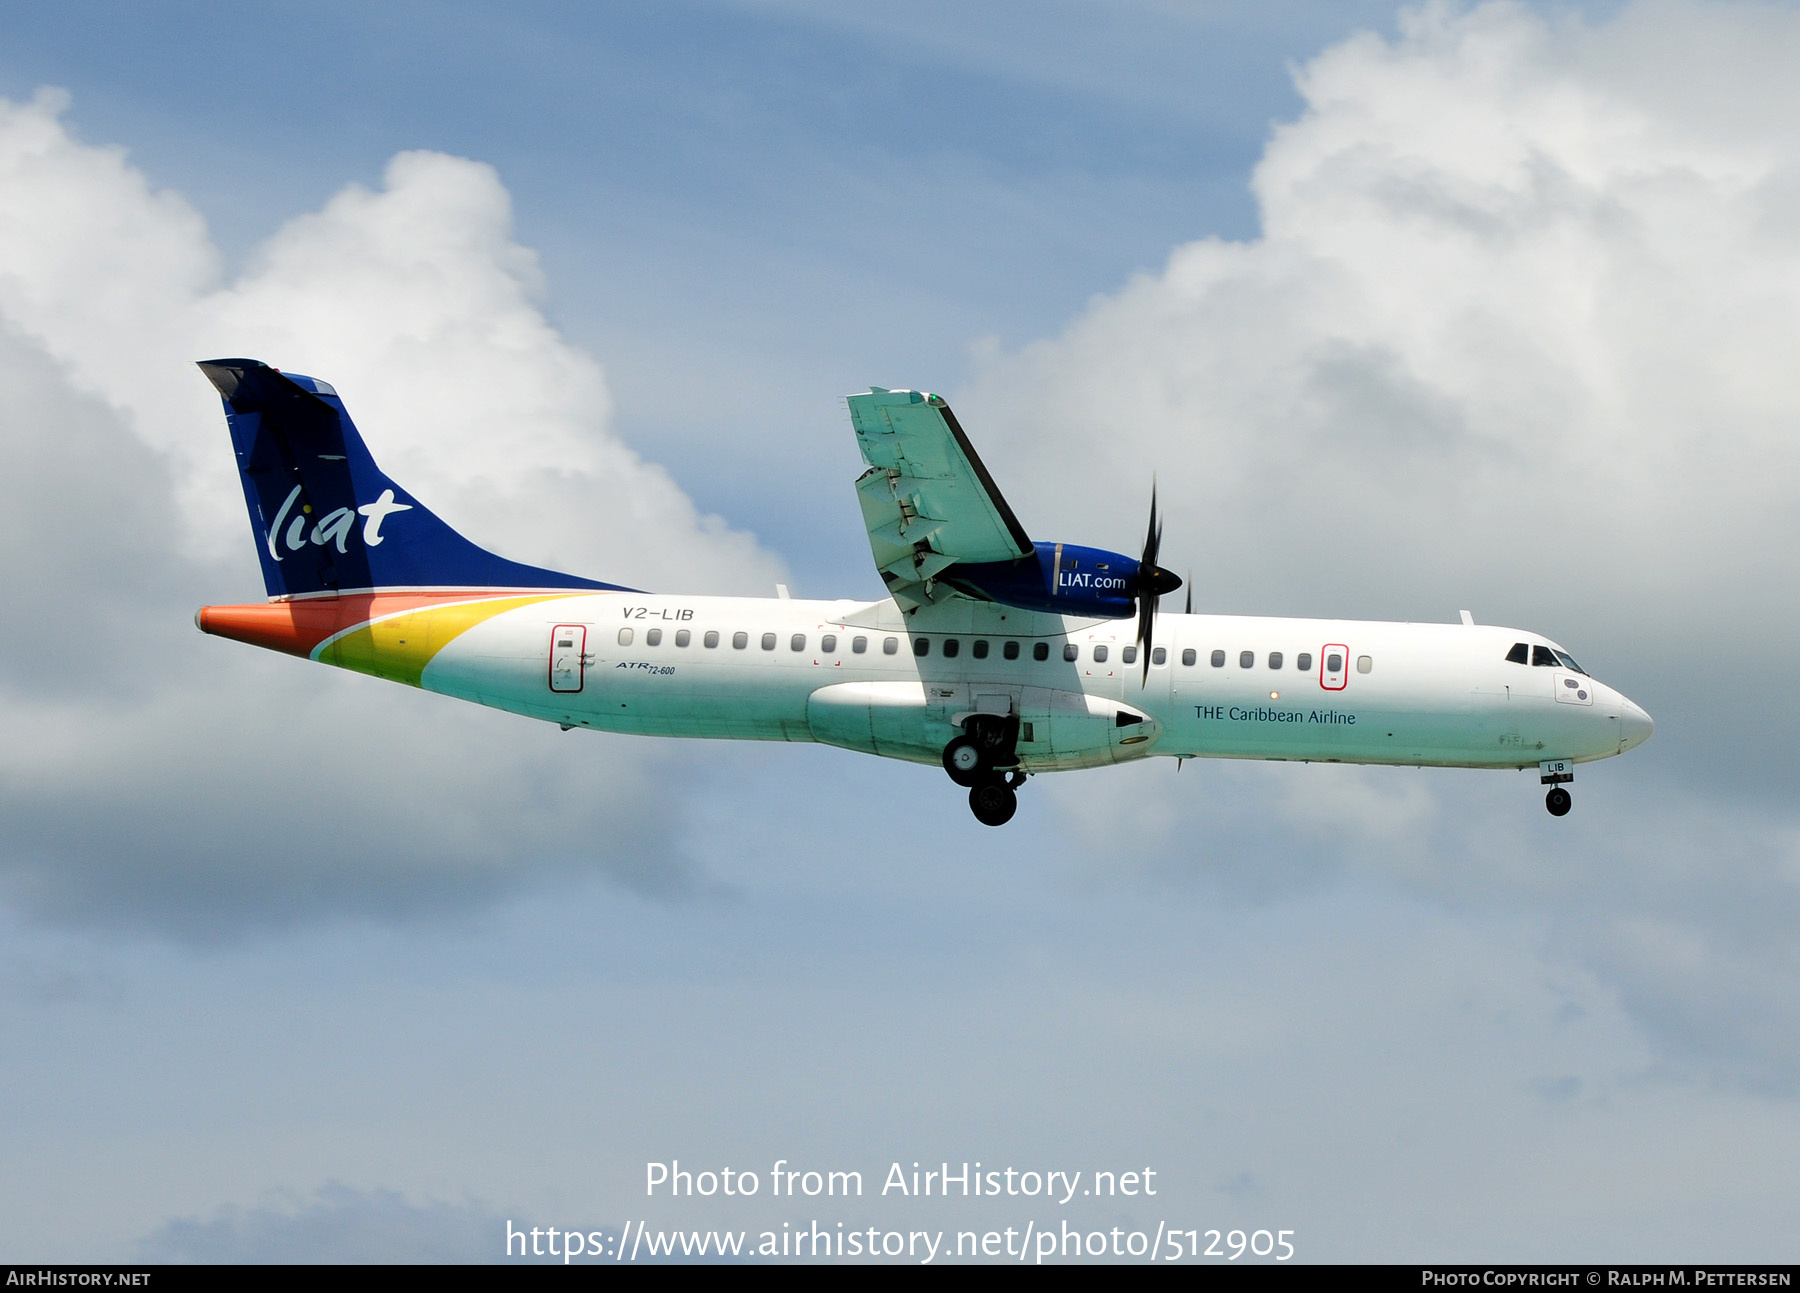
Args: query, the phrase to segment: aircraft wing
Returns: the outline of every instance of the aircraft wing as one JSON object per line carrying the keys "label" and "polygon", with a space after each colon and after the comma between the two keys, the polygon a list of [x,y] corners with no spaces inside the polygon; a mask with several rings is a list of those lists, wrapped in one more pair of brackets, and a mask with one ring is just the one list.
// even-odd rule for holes
{"label": "aircraft wing", "polygon": [[943,398],[929,393],[875,389],[846,398],[859,448],[869,469],[855,482],[875,562],[892,595],[908,610],[956,595],[948,586],[934,583],[936,575],[953,564],[1009,561],[1033,555],[1033,544],[997,488]]}

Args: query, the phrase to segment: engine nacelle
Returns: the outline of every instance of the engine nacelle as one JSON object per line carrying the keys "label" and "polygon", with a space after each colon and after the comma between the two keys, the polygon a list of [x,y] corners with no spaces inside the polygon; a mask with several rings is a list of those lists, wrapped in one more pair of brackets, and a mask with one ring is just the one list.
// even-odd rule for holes
{"label": "engine nacelle", "polygon": [[[1035,543],[1033,556],[1006,562],[954,564],[938,574],[936,579],[971,595],[1023,609],[1076,616],[1125,618],[1138,613],[1139,564],[1136,559],[1114,552],[1064,543]],[[1165,575],[1178,586],[1180,580],[1157,569],[1159,585]]]}

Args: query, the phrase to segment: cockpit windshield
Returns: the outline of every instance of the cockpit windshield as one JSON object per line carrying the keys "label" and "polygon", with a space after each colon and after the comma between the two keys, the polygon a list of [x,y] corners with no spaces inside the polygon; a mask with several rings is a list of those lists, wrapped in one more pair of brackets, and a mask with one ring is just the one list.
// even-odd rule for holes
{"label": "cockpit windshield", "polygon": [[1519,642],[1513,644],[1505,658],[1508,662],[1537,667],[1555,667],[1559,665],[1574,673],[1587,674],[1568,653],[1542,644],[1531,644]]}

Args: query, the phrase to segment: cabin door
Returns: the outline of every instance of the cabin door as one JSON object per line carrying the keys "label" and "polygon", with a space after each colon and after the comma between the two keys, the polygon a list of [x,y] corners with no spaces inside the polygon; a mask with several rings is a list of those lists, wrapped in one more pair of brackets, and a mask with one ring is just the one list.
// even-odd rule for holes
{"label": "cabin door", "polygon": [[549,656],[549,690],[558,693],[576,693],[583,690],[585,678],[585,653],[587,630],[585,625],[556,625],[552,631]]}

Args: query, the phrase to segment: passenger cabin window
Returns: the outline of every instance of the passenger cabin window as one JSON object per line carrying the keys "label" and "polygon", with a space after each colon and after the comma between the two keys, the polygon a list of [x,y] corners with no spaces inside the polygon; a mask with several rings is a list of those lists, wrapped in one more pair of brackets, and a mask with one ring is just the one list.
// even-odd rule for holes
{"label": "passenger cabin window", "polygon": [[1181,661],[1184,666],[1194,666],[1197,661],[1197,653],[1195,649],[1191,648],[1187,648],[1182,651]]}
{"label": "passenger cabin window", "polygon": [[1255,655],[1254,651],[1241,651],[1239,658],[1239,668],[1247,670],[1254,667]]}
{"label": "passenger cabin window", "polygon": [[1159,646],[1152,649],[1151,660],[1153,665],[1165,665],[1167,662],[1167,649]]}
{"label": "passenger cabin window", "polygon": [[884,639],[883,646],[883,653],[887,655],[893,655],[897,653],[899,645],[898,638],[890,636]]}
{"label": "passenger cabin window", "polygon": [[684,648],[689,646],[691,642],[691,631],[683,629],[677,631],[674,641],[677,648]]}
{"label": "passenger cabin window", "polygon": [[1002,655],[1007,660],[1017,660],[1020,655],[1020,644],[1015,640],[1008,640],[1003,644]]}
{"label": "passenger cabin window", "polygon": [[867,637],[858,635],[852,639],[852,652],[856,654],[866,653],[868,641]]}
{"label": "passenger cabin window", "polygon": [[1558,663],[1554,653],[1550,648],[1542,645],[1534,645],[1532,662],[1532,666],[1541,666],[1554,667]]}
{"label": "passenger cabin window", "polygon": [[930,642],[928,638],[922,637],[915,639],[913,644],[915,655],[921,657],[928,656],[930,649]]}
{"label": "passenger cabin window", "polygon": [[760,644],[763,651],[771,651],[775,650],[777,642],[777,634],[773,632],[766,632],[762,635]]}
{"label": "passenger cabin window", "polygon": [[1334,674],[1342,673],[1343,665],[1343,657],[1335,652],[1326,656],[1325,668],[1327,673]]}
{"label": "passenger cabin window", "polygon": [[1216,649],[1211,652],[1210,659],[1210,666],[1216,668],[1220,668],[1224,666],[1226,662],[1226,654],[1224,650],[1220,649]]}
{"label": "passenger cabin window", "polygon": [[943,642],[942,653],[945,658],[954,658],[959,654],[960,646],[959,640],[954,638],[948,638]]}
{"label": "passenger cabin window", "polygon": [[975,659],[984,659],[988,657],[989,651],[989,641],[978,639],[972,643],[972,654]]}
{"label": "passenger cabin window", "polygon": [[1357,658],[1356,668],[1360,674],[1367,674],[1371,672],[1372,668],[1372,657],[1366,655],[1362,655]]}
{"label": "passenger cabin window", "polygon": [[1302,672],[1309,672],[1312,667],[1313,658],[1310,653],[1300,653],[1296,658],[1296,669]]}
{"label": "passenger cabin window", "polygon": [[573,637],[559,637],[557,644],[559,648],[572,648],[574,644]]}
{"label": "passenger cabin window", "polygon": [[822,637],[820,643],[820,649],[823,654],[832,654],[836,652],[837,648],[837,637],[829,634]]}
{"label": "passenger cabin window", "polygon": [[652,628],[647,631],[646,638],[646,644],[653,647],[661,645],[662,635],[662,630],[659,628]]}
{"label": "passenger cabin window", "polygon": [[707,631],[704,636],[703,641],[703,646],[711,650],[718,647],[720,639],[720,635],[718,631]]}
{"label": "passenger cabin window", "polygon": [[1268,667],[1272,670],[1280,670],[1283,666],[1284,656],[1282,652],[1270,652],[1268,659]]}
{"label": "passenger cabin window", "polygon": [[1033,659],[1040,662],[1047,660],[1049,656],[1049,644],[1045,642],[1038,642],[1033,644]]}
{"label": "passenger cabin window", "polygon": [[1529,663],[1529,648],[1525,642],[1514,643],[1505,658],[1509,662],[1525,665]]}
{"label": "passenger cabin window", "polygon": [[633,629],[629,627],[624,627],[619,630],[617,640],[619,645],[628,646],[632,644],[634,633]]}
{"label": "passenger cabin window", "polygon": [[802,633],[792,634],[790,641],[790,648],[794,653],[802,652],[806,649],[807,635]]}
{"label": "passenger cabin window", "polygon": [[1138,654],[1138,648],[1134,645],[1127,645],[1121,649],[1121,659],[1124,664],[1132,664],[1136,662]]}
{"label": "passenger cabin window", "polygon": [[1079,647],[1075,643],[1065,644],[1063,651],[1063,657],[1066,662],[1074,662],[1078,660],[1079,656]]}
{"label": "passenger cabin window", "polygon": [[747,648],[748,642],[748,632],[738,631],[733,634],[732,643],[732,648],[740,650]]}
{"label": "passenger cabin window", "polygon": [[1093,649],[1093,660],[1097,663],[1103,663],[1108,659],[1109,649],[1107,645],[1103,644],[1096,644]]}

